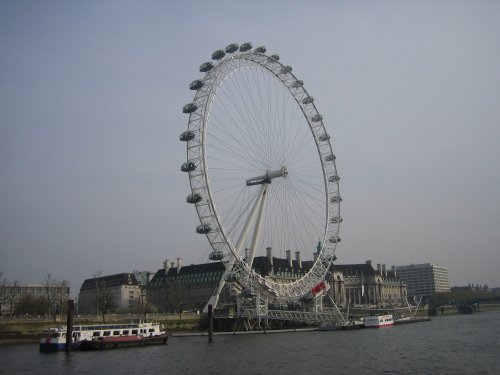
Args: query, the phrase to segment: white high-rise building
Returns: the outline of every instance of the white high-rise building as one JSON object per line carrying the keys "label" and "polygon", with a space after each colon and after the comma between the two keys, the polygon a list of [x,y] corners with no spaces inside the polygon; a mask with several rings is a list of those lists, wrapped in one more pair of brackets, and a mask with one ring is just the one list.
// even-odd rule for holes
{"label": "white high-rise building", "polygon": [[448,268],[435,264],[427,263],[425,264],[416,264],[394,267],[398,278],[402,279],[407,285],[408,297],[410,300],[414,298],[418,299],[422,296],[424,301],[430,301],[435,293],[446,292],[450,291]]}

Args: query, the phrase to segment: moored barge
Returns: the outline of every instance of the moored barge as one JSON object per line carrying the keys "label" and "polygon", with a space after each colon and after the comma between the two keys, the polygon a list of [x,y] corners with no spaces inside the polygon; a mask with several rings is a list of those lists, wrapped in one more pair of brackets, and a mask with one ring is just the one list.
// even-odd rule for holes
{"label": "moored barge", "polygon": [[[145,322],[141,322],[136,323],[124,324],[81,325],[75,325],[72,330],[71,345],[71,350],[79,350],[82,343],[86,341],[106,342],[112,340],[122,340],[123,344],[116,345],[117,347],[128,346],[137,346],[146,344],[150,345],[166,343],[166,333],[160,327],[159,323]],[[62,326],[48,329],[44,332],[40,342],[40,352],[46,352],[60,351],[66,349],[66,343],[67,327]],[[141,344],[131,345],[135,342],[140,340]],[[144,342],[141,341],[146,338],[151,339]]]}

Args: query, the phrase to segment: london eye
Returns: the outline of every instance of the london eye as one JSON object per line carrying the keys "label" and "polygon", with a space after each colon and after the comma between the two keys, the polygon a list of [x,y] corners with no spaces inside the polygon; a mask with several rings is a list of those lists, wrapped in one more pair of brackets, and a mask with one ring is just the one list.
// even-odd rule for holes
{"label": "london eye", "polygon": [[[226,269],[225,280],[238,283],[247,293],[264,295],[282,301],[295,300],[309,294],[323,280],[333,260],[339,243],[340,207],[339,177],[337,173],[336,158],[331,145],[332,136],[327,132],[322,115],[318,111],[313,97],[306,91],[304,82],[295,76],[290,65],[283,64],[278,54],[268,54],[265,47],[253,48],[252,43],[233,44],[212,53],[212,59],[199,65],[200,77],[191,82],[189,88],[194,91],[194,99],[183,107],[183,112],[188,115],[188,129],[181,133],[180,140],[186,142],[187,157],[181,168],[189,177],[191,191],[186,198],[187,202],[194,205],[199,218],[195,231],[206,236],[211,246],[210,260],[222,262]],[[311,266],[307,271],[295,277],[264,275],[254,265],[254,258],[271,248],[275,254],[293,253],[305,260],[310,258]]]}

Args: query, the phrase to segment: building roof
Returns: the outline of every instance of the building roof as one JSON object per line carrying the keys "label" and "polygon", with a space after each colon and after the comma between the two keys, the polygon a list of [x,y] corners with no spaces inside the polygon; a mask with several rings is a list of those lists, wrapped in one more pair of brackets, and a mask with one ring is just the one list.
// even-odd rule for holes
{"label": "building roof", "polygon": [[200,264],[194,265],[194,264],[180,267],[180,272],[177,271],[178,267],[172,267],[168,269],[167,273],[165,273],[165,268],[159,269],[153,277],[151,282],[154,282],[164,278],[166,276],[173,276],[180,275],[178,276],[193,274],[197,274],[211,272],[219,272],[221,273],[225,271],[224,265],[220,262],[212,262],[208,263]]}
{"label": "building roof", "polygon": [[[258,273],[263,276],[267,276],[272,274],[277,275],[281,273],[303,274],[308,272],[312,267],[315,261],[301,261],[300,263],[296,260],[291,260],[291,267],[288,259],[272,257],[272,265],[267,256],[259,256],[254,258],[254,260],[252,268]],[[159,281],[166,276],[180,276],[194,274],[199,274],[213,272],[218,272],[223,273],[225,268],[222,262],[212,262],[196,265],[182,266],[178,274],[177,267],[170,267],[166,275],[164,268],[159,269],[156,273],[151,282]],[[375,276],[379,273],[373,268],[371,264],[363,263],[359,264],[332,264],[330,271],[335,272],[340,272],[347,276]],[[397,279],[392,271],[386,270],[387,278],[392,279]]]}
{"label": "building roof", "polygon": [[96,282],[107,287],[127,285],[139,285],[139,284],[133,273],[121,273],[119,274],[105,276],[94,278],[86,279],[83,283],[80,290],[96,289]]}

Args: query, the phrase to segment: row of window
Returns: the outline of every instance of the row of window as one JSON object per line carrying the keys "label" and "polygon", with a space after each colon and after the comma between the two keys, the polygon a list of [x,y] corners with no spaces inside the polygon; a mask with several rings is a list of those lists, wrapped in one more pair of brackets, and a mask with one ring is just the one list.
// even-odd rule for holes
{"label": "row of window", "polygon": [[[154,328],[149,328],[151,329],[141,329],[125,330],[119,331],[121,330],[107,331],[102,332],[102,336],[111,336],[111,331],[113,336],[126,335],[133,334],[131,335],[136,335],[140,333],[143,334],[150,333],[154,333]],[[99,337],[101,336],[101,332],[99,331],[95,331],[92,336],[95,337]]]}

